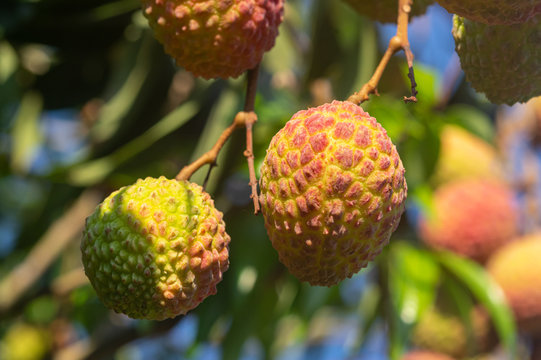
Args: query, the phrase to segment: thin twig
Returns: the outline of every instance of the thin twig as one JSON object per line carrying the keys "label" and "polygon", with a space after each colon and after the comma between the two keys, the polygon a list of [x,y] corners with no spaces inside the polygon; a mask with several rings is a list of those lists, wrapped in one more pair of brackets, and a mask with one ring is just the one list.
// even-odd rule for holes
{"label": "thin twig", "polygon": [[253,125],[257,120],[257,116],[254,110],[256,91],[257,93],[257,84],[259,69],[259,64],[256,67],[248,72],[247,89],[244,110],[249,116],[247,116],[245,125],[246,129],[246,149],[243,153],[247,160],[249,171],[249,184],[251,187],[251,197],[253,201],[254,209],[254,214],[258,215],[260,208],[257,187],[257,178],[255,172],[253,148],[253,132],[252,134]]}
{"label": "thin twig", "polygon": [[216,162],[216,159],[221,149],[232,134],[237,128],[244,125],[244,118],[239,117],[240,112],[235,118],[232,124],[224,130],[215,144],[212,149],[208,151],[196,160],[190,164],[186,166],[177,174],[176,179],[179,180],[189,180],[190,178],[198,169],[207,164],[212,164]]}
{"label": "thin twig", "polygon": [[0,281],[0,314],[7,312],[18,300],[43,274],[68,244],[80,234],[84,225],[86,217],[94,210],[102,196],[101,193],[94,190],[86,190],[64,214],[64,215],[54,222],[43,236],[34,246],[23,262],[13,269],[13,271]]}
{"label": "thin twig", "polygon": [[409,69],[408,74],[411,84],[411,97],[404,97],[404,102],[417,102],[417,92],[413,69],[413,54],[411,51],[408,38],[408,28],[409,16],[413,2],[412,0],[398,0],[398,7],[397,30],[396,35],[392,37],[385,52],[372,77],[360,90],[349,97],[348,101],[359,104],[365,101],[369,100],[369,95],[373,94],[378,95],[377,88],[384,71],[393,55],[402,49],[405,53]]}
{"label": "thin twig", "polygon": [[257,84],[259,69],[259,64],[255,67],[247,72],[247,87],[244,108],[245,110],[237,113],[232,124],[224,130],[213,147],[194,162],[184,167],[176,176],[176,180],[189,180],[193,173],[206,164],[210,164],[210,168],[207,177],[208,179],[212,167],[216,165],[216,160],[219,152],[229,138],[236,129],[244,126],[246,129],[246,149],[243,154],[247,158],[250,180],[249,184],[252,190],[251,198],[253,199],[255,215],[259,212],[259,201],[257,191],[257,179],[255,172],[253,149],[253,138],[252,131],[253,125],[257,120],[257,116],[254,111],[256,92],[257,94]]}

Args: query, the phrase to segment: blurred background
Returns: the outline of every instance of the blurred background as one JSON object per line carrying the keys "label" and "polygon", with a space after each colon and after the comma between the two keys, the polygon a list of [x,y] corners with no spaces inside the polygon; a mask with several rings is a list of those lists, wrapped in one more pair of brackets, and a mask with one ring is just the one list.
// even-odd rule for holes
{"label": "blurred background", "polygon": [[[427,349],[459,359],[534,359],[537,333],[541,331],[541,264],[528,266],[529,281],[510,275],[512,284],[528,283],[524,288],[507,290],[498,273],[513,273],[513,263],[501,266],[491,257],[507,247],[533,238],[541,220],[540,172],[541,100],[511,107],[492,105],[465,82],[451,36],[452,16],[435,4],[429,7],[426,15],[411,20],[410,35],[419,94],[417,104],[404,104],[401,99],[410,92],[404,56],[394,56],[378,88],[380,94],[361,106],[385,126],[403,159],[409,188],[407,211],[385,251],[366,269],[330,289],[300,283],[281,265],[264,229],[262,217],[253,215],[246,161],[244,131],[238,131],[222,151],[205,187],[223,213],[231,239],[229,268],[215,294],[185,316],[161,322],[137,321],[111,312],[98,300],[82,269],[79,247],[84,220],[109,192],[147,176],[173,178],[182,167],[209,149],[243,106],[245,79],[204,81],[175,66],[152,35],[136,0],[2,0],[0,7],[0,359],[304,359],[398,359],[412,349]],[[362,17],[340,0],[288,0],[275,47],[265,55],[261,68],[256,105],[259,120],[253,131],[257,173],[271,138],[296,111],[337,99],[346,99],[369,79],[396,28]],[[202,185],[208,170],[205,166],[191,178]],[[508,294],[536,289],[527,301]],[[522,310],[511,307],[516,298]]]}

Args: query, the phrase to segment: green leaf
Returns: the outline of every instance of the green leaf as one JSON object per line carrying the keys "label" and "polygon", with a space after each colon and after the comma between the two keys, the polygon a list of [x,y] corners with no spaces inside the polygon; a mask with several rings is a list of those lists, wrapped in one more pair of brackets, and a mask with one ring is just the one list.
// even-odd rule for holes
{"label": "green leaf", "polygon": [[68,172],[67,179],[70,184],[80,186],[88,186],[100,182],[119,166],[119,165],[135,156],[149,147],[155,142],[179,128],[183,125],[196,114],[198,110],[198,106],[195,101],[191,101],[182,105],[167,115],[144,133],[120,148],[113,153],[104,157],[74,166]]}
{"label": "green leaf", "polygon": [[404,241],[396,242],[391,246],[389,268],[389,290],[392,296],[392,300],[402,321],[406,324],[413,324],[419,320],[421,314],[433,304],[435,299],[436,289],[440,281],[440,269],[439,265],[433,257],[430,252],[416,248]]}
{"label": "green leaf", "polygon": [[505,296],[501,289],[484,269],[484,268],[470,260],[458,256],[449,252],[440,252],[435,255],[439,261],[447,270],[458,278],[472,293],[487,310],[491,316],[497,332],[502,342],[506,348],[511,358],[516,354],[517,344],[516,326],[515,325],[513,315],[506,301]]}
{"label": "green leaf", "polygon": [[474,107],[462,104],[458,105],[454,105],[449,107],[445,113],[445,120],[452,123],[459,125],[474,134],[489,142],[493,141],[495,133],[495,130],[491,120],[485,113]]}
{"label": "green leaf", "polygon": [[[137,43],[130,46],[126,51],[133,52],[133,55],[124,56],[116,69],[115,73],[122,75],[114,77],[111,85],[113,88],[114,93],[101,109],[99,118],[91,129],[91,134],[95,142],[103,142],[107,140],[117,132],[125,119],[129,116],[137,112],[141,105],[137,101],[142,95],[145,83],[151,73],[152,55],[154,43],[155,42],[151,35],[147,32],[143,38]],[[128,68],[128,72],[124,71]]]}
{"label": "green leaf", "polygon": [[41,115],[43,103],[42,97],[39,93],[33,92],[28,92],[23,97],[15,117],[14,125],[12,131],[12,153],[11,164],[13,171],[19,173],[25,173],[29,170],[37,150],[41,143],[43,136],[39,126],[39,120]]}

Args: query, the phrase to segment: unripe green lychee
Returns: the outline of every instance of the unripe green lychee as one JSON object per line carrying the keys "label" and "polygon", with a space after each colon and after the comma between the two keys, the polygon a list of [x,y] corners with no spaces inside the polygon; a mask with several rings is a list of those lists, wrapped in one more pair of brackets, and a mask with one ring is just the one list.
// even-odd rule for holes
{"label": "unripe green lychee", "polygon": [[501,179],[503,175],[502,163],[498,156],[495,148],[485,141],[462,128],[456,125],[447,125],[442,128],[440,139],[441,143],[439,158],[434,173],[432,177],[435,183],[440,184],[448,182],[473,178],[478,178]]}
{"label": "unripe green lychee", "polygon": [[527,22],[513,25],[486,25],[467,20],[458,16],[454,16],[453,34],[455,41],[455,48],[467,79],[474,89],[485,94],[489,101],[498,104],[504,103],[511,105],[517,102],[525,102],[534,97],[541,95],[541,15]]}
{"label": "unripe green lychee", "polygon": [[472,21],[492,25],[521,23],[527,21],[534,16],[541,13],[541,0],[449,0],[436,0],[439,4],[449,12],[463,17]]}
{"label": "unripe green lychee", "polygon": [[510,306],[514,313],[519,329],[525,333],[538,336],[541,334],[541,234],[535,234],[520,238],[499,249],[490,259],[487,266],[488,271],[503,290]]}
{"label": "unripe green lychee", "polygon": [[156,38],[164,45],[165,52],[174,58],[177,64],[194,74],[207,79],[237,77],[247,70],[254,68],[261,60],[264,53],[273,47],[283,15],[283,0],[141,0],[144,14],[148,20]]}
{"label": "unripe green lychee", "polygon": [[454,359],[444,354],[428,351],[419,350],[415,350],[408,353],[401,358],[401,360],[454,360]]}
{"label": "unripe green lychee", "polygon": [[518,222],[516,205],[512,191],[507,185],[497,181],[482,179],[471,179],[444,184],[434,192],[432,204],[432,212],[421,217],[419,225],[421,239],[432,248],[449,250],[482,263],[497,249],[513,239],[517,235]]}
{"label": "unripe green lychee", "polygon": [[[347,3],[360,14],[368,17],[373,20],[385,23],[393,22],[396,23],[398,15],[398,0],[343,0]],[[434,2],[434,0],[417,0],[413,2],[410,14],[412,16],[416,16],[424,14],[428,6]]]}
{"label": "unripe green lychee", "polygon": [[183,314],[194,308],[208,296],[216,293],[216,285],[222,280],[222,273],[228,269],[228,246],[230,238],[226,232],[221,212],[216,209],[210,197],[199,185],[185,181],[169,180],[164,177],[156,178],[149,177],[111,193],[87,220],[81,247],[85,271],[98,296],[107,307],[133,318],[161,320]]}
{"label": "unripe green lychee", "polygon": [[473,308],[469,321],[472,329],[468,330],[466,323],[456,314],[442,311],[438,306],[425,312],[413,330],[412,343],[418,348],[439,353],[458,358],[480,354],[488,350],[495,345],[495,337],[493,336],[490,318],[487,312],[479,307]]}
{"label": "unripe green lychee", "polygon": [[272,139],[262,166],[260,183],[262,211],[268,235],[281,260],[295,277],[314,285],[331,286],[359,271],[382,250],[397,227],[403,212],[407,189],[402,162],[396,149],[383,127],[372,117],[358,106],[350,102],[334,101],[315,108],[299,111],[288,122]]}

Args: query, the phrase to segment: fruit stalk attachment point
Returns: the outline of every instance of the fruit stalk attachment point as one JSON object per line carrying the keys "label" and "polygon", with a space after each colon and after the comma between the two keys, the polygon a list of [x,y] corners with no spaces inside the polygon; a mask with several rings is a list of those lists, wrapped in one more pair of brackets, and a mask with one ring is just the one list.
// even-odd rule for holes
{"label": "fruit stalk attachment point", "polygon": [[254,107],[259,69],[259,64],[254,68],[247,71],[247,86],[244,109],[243,111],[237,113],[231,125],[224,130],[213,147],[192,163],[182,168],[175,178],[178,180],[189,180],[193,173],[206,164],[210,164],[209,173],[216,164],[216,159],[221,149],[229,138],[238,127],[246,127],[246,149],[243,154],[247,158],[250,180],[249,184],[252,190],[251,198],[253,199],[254,209],[254,213],[257,215],[260,209],[257,192],[257,179],[255,172],[253,149],[253,137],[252,133],[253,125],[257,120],[257,116],[254,111]]}
{"label": "fruit stalk attachment point", "polygon": [[416,84],[414,76],[413,65],[413,54],[411,51],[408,38],[408,24],[413,0],[398,0],[398,7],[397,30],[396,34],[389,42],[388,47],[370,80],[357,92],[351,95],[347,100],[358,105],[368,100],[370,94],[374,94],[378,95],[377,87],[385,69],[393,55],[401,50],[405,52],[409,71],[408,74],[411,84],[411,96],[402,98],[406,102],[417,102],[416,94],[417,95]]}

